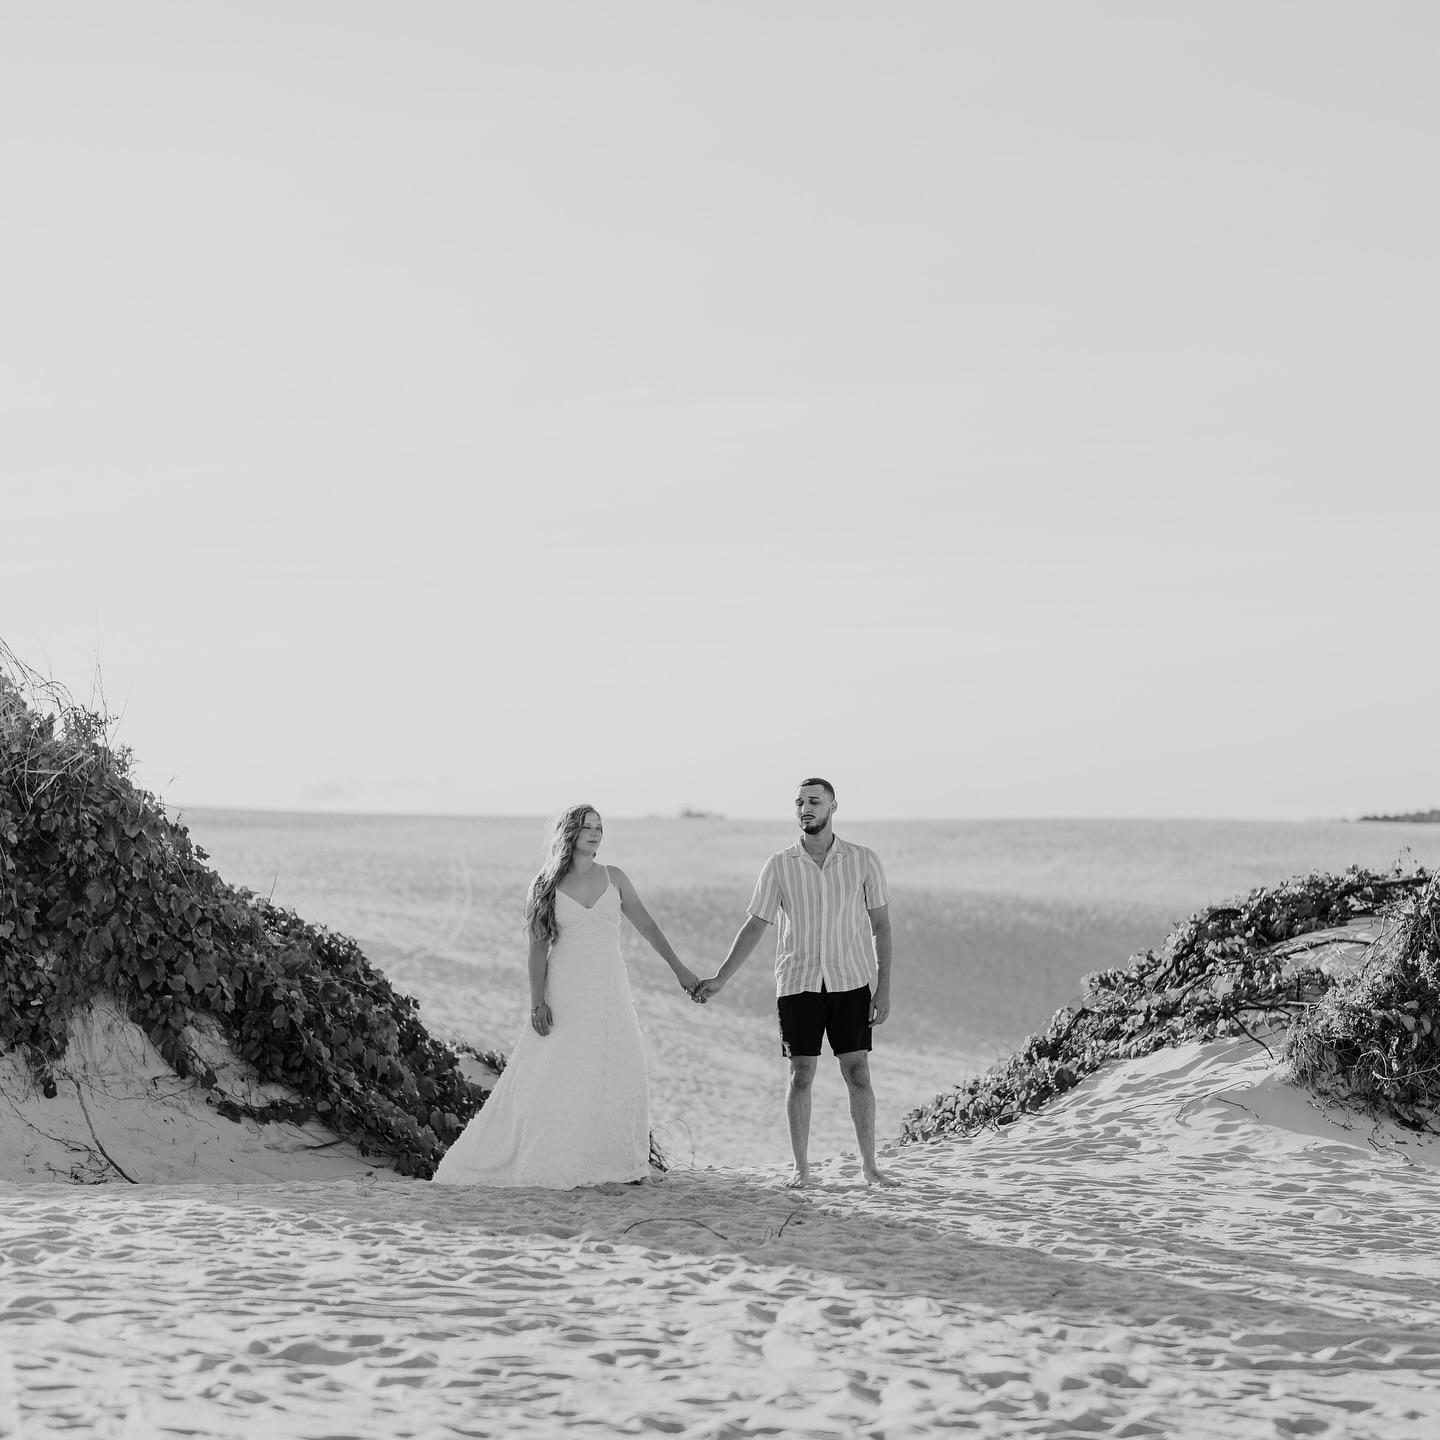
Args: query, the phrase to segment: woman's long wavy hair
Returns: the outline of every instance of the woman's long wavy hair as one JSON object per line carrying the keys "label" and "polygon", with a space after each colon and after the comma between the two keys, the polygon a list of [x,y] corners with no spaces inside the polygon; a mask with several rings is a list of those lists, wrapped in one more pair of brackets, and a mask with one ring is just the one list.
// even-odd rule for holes
{"label": "woman's long wavy hair", "polygon": [[567,873],[573,859],[575,844],[586,816],[590,813],[600,814],[591,804],[582,804],[568,807],[554,820],[549,834],[546,858],[530,886],[525,909],[525,930],[531,938],[554,945],[559,933],[555,918],[555,895],[559,880]]}

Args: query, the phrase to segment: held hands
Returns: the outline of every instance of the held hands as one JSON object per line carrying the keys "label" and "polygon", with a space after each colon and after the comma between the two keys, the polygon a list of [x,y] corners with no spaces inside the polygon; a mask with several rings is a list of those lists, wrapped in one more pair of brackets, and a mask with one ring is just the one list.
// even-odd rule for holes
{"label": "held hands", "polygon": [[717,975],[706,979],[698,980],[691,991],[692,999],[697,1003],[704,1004],[722,989],[724,983]]}
{"label": "held hands", "polygon": [[533,1029],[542,1037],[548,1035],[553,1025],[553,1016],[550,1008],[547,1003],[542,1002],[532,1008],[530,1018]]}

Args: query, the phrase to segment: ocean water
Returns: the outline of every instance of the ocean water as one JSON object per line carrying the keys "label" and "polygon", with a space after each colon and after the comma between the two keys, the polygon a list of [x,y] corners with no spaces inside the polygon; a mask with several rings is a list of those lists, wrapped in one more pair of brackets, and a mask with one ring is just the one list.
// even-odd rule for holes
{"label": "ocean water", "polygon": [[[892,1019],[878,1034],[874,1059],[881,1134],[895,1134],[904,1112],[1007,1052],[1079,993],[1083,975],[1161,942],[1173,924],[1198,908],[1318,867],[1337,871],[1354,862],[1384,869],[1399,861],[1440,865],[1440,825],[1093,820],[959,821],[857,821],[840,832],[880,853],[890,882],[895,943]],[[220,874],[355,939],[399,989],[416,997],[432,1030],[508,1052],[529,1008],[521,917],[525,889],[541,858],[545,821],[537,818],[384,817],[198,810],[180,816]],[[772,949],[762,944],[724,993],[701,1011],[680,993],[667,967],[626,927],[626,959],[649,1048],[658,1109],[669,1118],[675,1143],[695,1159],[784,1158],[776,1117],[782,1072],[774,1026]],[[763,858],[794,839],[792,823],[709,819],[617,819],[608,821],[602,859],[623,867],[677,950],[697,974],[714,973],[742,919]],[[734,1113],[708,1126],[694,1072],[719,1063],[733,1074]],[[817,1092],[817,1135],[839,1145],[850,1134],[842,1103],[830,1106],[822,1123]],[[728,1152],[705,1149],[704,1134],[724,1130]]]}

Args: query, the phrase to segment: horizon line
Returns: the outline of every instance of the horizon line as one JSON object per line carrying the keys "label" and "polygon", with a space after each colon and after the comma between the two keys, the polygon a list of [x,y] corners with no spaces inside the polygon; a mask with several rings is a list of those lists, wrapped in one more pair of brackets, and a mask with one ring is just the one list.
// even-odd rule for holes
{"label": "horizon line", "polygon": [[[1021,823],[1153,823],[1272,824],[1281,825],[1377,823],[1423,825],[1437,822],[1409,818],[1405,815],[1315,815],[1299,817],[1161,814],[989,814],[840,816],[838,829],[848,824]],[[538,821],[544,823],[554,818],[549,812],[429,811],[313,808],[281,805],[251,806],[219,803],[180,803],[161,800],[162,808],[173,815],[194,812],[346,819]],[[717,811],[681,810],[674,811],[604,812],[615,821],[667,821],[691,823],[772,824],[794,825],[788,814],[734,815]]]}

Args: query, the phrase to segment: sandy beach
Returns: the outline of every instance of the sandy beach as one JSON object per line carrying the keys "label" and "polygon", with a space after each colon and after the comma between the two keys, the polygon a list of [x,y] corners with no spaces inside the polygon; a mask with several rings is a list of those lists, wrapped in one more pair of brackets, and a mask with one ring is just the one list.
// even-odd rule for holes
{"label": "sandy beach", "polygon": [[[13,1051],[0,1064],[0,1436],[187,1436],[317,1440],[659,1433],[718,1440],[768,1435],[892,1439],[953,1431],[994,1436],[1430,1437],[1440,1421],[1440,1141],[1324,1107],[1287,1081],[1265,1045],[1245,1038],[1189,1043],[1107,1066],[1037,1113],[967,1138],[900,1145],[899,1117],[986,1061],[967,1019],[988,1027],[1007,998],[998,989],[1059,926],[1037,895],[1014,893],[1016,948],[954,958],[915,939],[975,913],[964,891],[923,890],[901,853],[894,868],[912,887],[911,1018],[878,1031],[874,1065],[889,1190],[864,1185],[835,1067],[825,1059],[815,1091],[814,1188],[786,1189],[780,1083],[763,961],[732,1000],[699,1010],[643,956],[627,954],[651,1066],[652,1120],[673,1166],[654,1183],[567,1192],[457,1190],[403,1177],[318,1125],[226,1119],[200,1084],[180,1079],[118,1008],[100,999],[77,1020],[47,1099]],[[513,942],[503,903],[515,881],[475,846],[514,849],[504,831],[400,831],[397,850],[336,824],[334,846],[302,834],[282,880],[319,919],[359,933],[440,1033],[501,1042],[517,1022]],[[734,920],[736,877],[708,859],[694,892],[660,888],[668,921],[702,955]],[[217,1035],[191,1037],[225,1090],[265,1100]],[[1352,964],[1374,928],[1361,925],[1306,953],[1323,964]],[[627,837],[643,862],[670,847],[664,826]],[[1098,882],[1078,897],[1111,927]],[[453,874],[431,861],[430,843],[454,853]],[[715,834],[748,860],[753,837]],[[1184,848],[1170,870],[1192,881]],[[1351,844],[1328,831],[1303,843]],[[1087,959],[1083,934],[1065,964]]]}
{"label": "sandy beach", "polygon": [[[15,1050],[0,1059],[0,1436],[210,1437],[306,1440],[650,1434],[741,1440],[745,1437],[1082,1436],[1430,1437],[1440,1419],[1440,1142],[1324,1107],[1285,1081],[1273,1055],[1256,1040],[1195,1041],[1103,1067],[1055,1102],[1003,1129],[901,1146],[900,1116],[985,1063],[985,1035],[1001,1045],[1017,988],[1036,1012],[1099,942],[1046,896],[1086,906],[1107,946],[1129,921],[1129,888],[1155,860],[1154,832],[1109,831],[1116,856],[1088,876],[1066,857],[1092,854],[1094,836],[1028,828],[983,893],[937,886],[893,838],[907,932],[904,1014],[876,1033],[881,1160],[897,1187],[864,1185],[835,1067],[825,1059],[815,1089],[814,1189],[788,1190],[769,967],[762,959],[726,997],[700,1010],[632,945],[627,957],[651,1068],[652,1120],[672,1168],[651,1184],[568,1191],[454,1189],[403,1176],[318,1124],[229,1119],[204,1084],[178,1076],[121,1008],[101,995],[76,1016],[47,1098]],[[220,865],[243,881],[274,874],[281,898],[361,939],[441,1034],[500,1046],[524,1017],[510,903],[523,858],[507,825],[264,825],[265,846],[235,847],[256,825],[213,828]],[[741,828],[704,831],[667,885],[675,822],[619,830],[686,953],[713,954],[734,922],[758,839]],[[1318,831],[1251,830],[1253,878],[1357,841],[1334,826]],[[1213,886],[1186,857],[1220,852],[1210,831],[1179,828],[1148,903],[1174,907],[1183,884]],[[255,1102],[276,1099],[199,1019],[188,1040],[224,1092]],[[1321,965],[1353,964],[1376,927],[1361,923],[1305,943]],[[1005,834],[956,828],[926,838],[994,853]]]}
{"label": "sandy beach", "polygon": [[825,1158],[812,1191],[785,1190],[780,1166],[678,1168],[661,1182],[603,1192],[457,1191],[375,1170],[339,1146],[327,1178],[229,1183],[0,1184],[0,1435],[347,1437],[662,1434],[696,1437],[900,1437],[950,1431],[994,1435],[1429,1437],[1440,1422],[1439,1144],[1320,1109],[1278,1078],[1270,1055],[1248,1040],[1171,1049],[1102,1071],[1041,1114],[967,1140],[885,1148],[896,1189],[866,1188],[851,1153]]}

